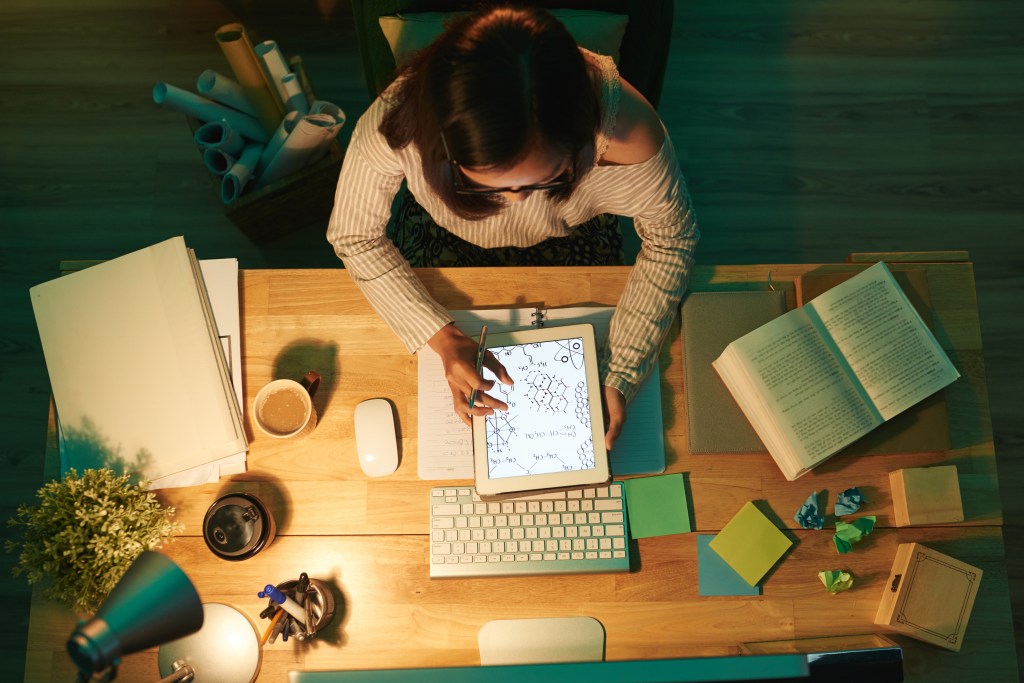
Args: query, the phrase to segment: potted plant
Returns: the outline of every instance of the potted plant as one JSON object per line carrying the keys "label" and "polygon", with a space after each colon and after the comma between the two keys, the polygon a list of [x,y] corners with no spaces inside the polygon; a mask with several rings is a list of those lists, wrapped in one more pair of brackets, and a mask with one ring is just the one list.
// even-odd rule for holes
{"label": "potted plant", "polygon": [[72,468],[61,480],[48,482],[37,492],[38,504],[21,506],[7,524],[23,528],[22,538],[6,542],[8,550],[19,553],[18,563],[13,570],[14,575],[25,575],[30,585],[43,583],[45,596],[63,603],[80,615],[93,614],[141,551],[156,549],[173,534],[182,530],[184,526],[173,521],[174,509],[161,506],[154,494],[143,490],[144,483],[132,483],[129,475],[119,475],[107,468],[86,470],[80,475]]}

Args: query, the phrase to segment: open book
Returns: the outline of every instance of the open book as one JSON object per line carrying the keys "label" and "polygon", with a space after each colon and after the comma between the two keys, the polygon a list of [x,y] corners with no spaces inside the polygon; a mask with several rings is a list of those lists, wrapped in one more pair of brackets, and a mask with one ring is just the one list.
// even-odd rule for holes
{"label": "open book", "polygon": [[856,276],[729,344],[713,365],[788,480],[794,480],[863,435],[954,381],[959,374],[883,263],[879,262]]}

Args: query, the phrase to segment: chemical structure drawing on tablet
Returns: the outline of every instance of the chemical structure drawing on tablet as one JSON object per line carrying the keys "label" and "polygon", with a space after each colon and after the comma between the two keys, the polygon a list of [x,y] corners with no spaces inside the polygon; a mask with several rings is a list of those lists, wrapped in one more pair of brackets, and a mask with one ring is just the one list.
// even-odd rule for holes
{"label": "chemical structure drawing on tablet", "polygon": [[[595,460],[586,387],[586,375],[583,366],[582,338],[567,339],[500,347],[489,349],[506,368],[516,383],[511,386],[495,383],[492,391],[509,405],[508,411],[497,411],[485,419],[489,478],[517,477],[536,474],[593,469]],[[487,379],[495,379],[488,371]]]}

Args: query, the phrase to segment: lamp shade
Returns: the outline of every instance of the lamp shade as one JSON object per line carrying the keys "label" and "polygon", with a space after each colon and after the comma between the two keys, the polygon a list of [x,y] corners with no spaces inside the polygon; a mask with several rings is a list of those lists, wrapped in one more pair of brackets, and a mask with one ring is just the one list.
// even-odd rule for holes
{"label": "lamp shade", "polygon": [[177,639],[199,630],[203,623],[203,609],[198,594],[186,574],[171,560],[158,552],[144,551],[128,569],[91,620],[80,623],[67,642],[68,653],[81,671],[99,672],[114,664],[122,656]]}

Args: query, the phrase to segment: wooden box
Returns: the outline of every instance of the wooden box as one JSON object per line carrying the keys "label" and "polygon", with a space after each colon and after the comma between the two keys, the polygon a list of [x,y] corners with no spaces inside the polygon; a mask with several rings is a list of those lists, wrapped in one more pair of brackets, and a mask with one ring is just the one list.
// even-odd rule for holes
{"label": "wooden box", "polygon": [[960,650],[982,575],[982,570],[917,543],[900,544],[874,622],[895,631],[953,651]]}
{"label": "wooden box", "polygon": [[916,525],[941,524],[964,521],[964,517],[957,470],[955,465],[901,469],[889,473],[894,514],[895,526],[901,527]]}
{"label": "wooden box", "polygon": [[[336,140],[324,158],[298,172],[253,191],[243,191],[236,200],[224,206],[225,214],[234,225],[255,243],[264,243],[314,223],[320,224],[325,232],[333,206],[334,196],[344,155],[344,148]],[[299,55],[289,59],[291,71],[295,74],[310,104],[316,99]],[[220,176],[211,175],[218,200],[220,196]],[[189,118],[193,132],[202,124],[199,120]]]}

